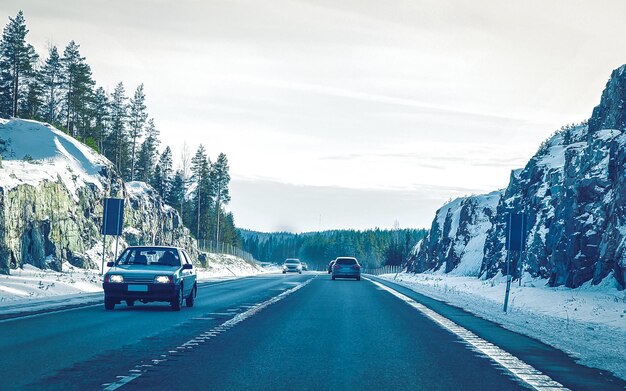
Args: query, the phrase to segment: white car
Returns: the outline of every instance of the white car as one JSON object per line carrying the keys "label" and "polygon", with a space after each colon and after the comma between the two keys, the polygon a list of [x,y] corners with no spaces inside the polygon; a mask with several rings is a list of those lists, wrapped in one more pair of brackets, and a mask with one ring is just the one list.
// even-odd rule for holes
{"label": "white car", "polygon": [[288,272],[296,272],[300,274],[302,274],[302,267],[301,263],[299,259],[295,259],[289,258],[291,259],[286,259],[283,265],[283,268],[282,273],[284,274]]}

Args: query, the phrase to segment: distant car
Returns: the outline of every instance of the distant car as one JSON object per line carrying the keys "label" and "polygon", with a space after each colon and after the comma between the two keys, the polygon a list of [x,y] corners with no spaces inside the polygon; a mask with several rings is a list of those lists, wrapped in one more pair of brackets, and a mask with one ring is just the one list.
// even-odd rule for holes
{"label": "distant car", "polygon": [[303,271],[308,271],[308,266],[305,262],[301,262],[302,270]]}
{"label": "distant car", "polygon": [[356,258],[350,257],[338,257],[335,261],[332,267],[332,280],[335,280],[337,278],[354,278],[358,281],[360,280],[361,268]]}
{"label": "distant car", "polygon": [[286,259],[283,265],[283,269],[282,272],[284,274],[288,272],[298,272],[300,275],[302,272],[302,265],[299,259],[295,259],[291,258],[293,259]]}
{"label": "distant car", "polygon": [[107,263],[110,268],[104,276],[103,285],[105,310],[113,310],[115,305],[125,301],[130,308],[138,301],[145,303],[157,301],[169,302],[174,311],[180,311],[184,301],[188,307],[193,307],[197,291],[197,280],[196,271],[187,252],[181,248],[160,246],[132,246],[125,249],[116,261]]}
{"label": "distant car", "polygon": [[331,274],[332,272],[335,261],[336,260],[331,260],[328,265],[328,274]]}

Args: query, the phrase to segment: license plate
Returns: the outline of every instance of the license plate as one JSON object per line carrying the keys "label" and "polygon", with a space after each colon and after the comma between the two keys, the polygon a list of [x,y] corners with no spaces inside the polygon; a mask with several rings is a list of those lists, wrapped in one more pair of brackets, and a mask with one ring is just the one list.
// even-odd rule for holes
{"label": "license plate", "polygon": [[148,286],[146,285],[128,285],[128,291],[139,292],[147,292],[148,290]]}

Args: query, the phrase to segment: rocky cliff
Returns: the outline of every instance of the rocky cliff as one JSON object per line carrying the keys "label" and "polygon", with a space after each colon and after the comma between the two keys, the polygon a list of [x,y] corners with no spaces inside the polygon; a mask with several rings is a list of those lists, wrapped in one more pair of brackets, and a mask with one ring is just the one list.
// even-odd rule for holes
{"label": "rocky cliff", "polygon": [[[42,268],[60,270],[63,262],[86,268],[99,268],[101,261],[103,245],[100,233],[104,197],[125,197],[124,233],[120,244],[162,244],[183,246],[195,252],[195,247],[177,212],[166,204],[151,188],[140,182],[125,184],[110,162],[87,147],[60,131],[48,125],[33,121],[12,119],[0,121],[0,245],[0,273],[9,273],[10,269],[29,264]],[[111,260],[115,247],[113,238],[107,237],[106,258]]]}
{"label": "rocky cliff", "polygon": [[[485,229],[486,238],[481,259],[480,276],[491,277],[506,269],[505,233],[507,212],[524,210],[527,220],[527,239],[521,265],[513,262],[513,273],[516,277],[525,272],[535,277],[547,278],[551,286],[577,287],[587,282],[596,284],[608,277],[614,279],[618,287],[624,288],[626,275],[626,147],[626,65],[613,72],[602,95],[601,102],[594,110],[588,123],[563,128],[542,144],[537,153],[522,170],[514,171],[509,184],[497,206],[490,225],[482,224],[480,229]],[[437,256],[437,262],[417,263],[417,271],[433,269],[435,265],[456,260],[445,253],[427,253],[433,248],[445,246],[445,236],[438,240],[435,235],[436,243],[423,243],[417,254],[417,260]],[[433,224],[433,230],[437,221],[442,220],[439,215]],[[517,260],[520,254],[513,254],[512,259]],[[455,270],[446,265],[446,271]],[[460,225],[466,224],[461,218]]]}
{"label": "rocky cliff", "polygon": [[495,218],[496,208],[502,194],[499,190],[489,194],[459,198],[448,203],[438,210],[428,235],[416,246],[416,253],[411,266],[411,270],[419,272],[430,270],[461,275],[478,276],[481,268],[483,251],[488,229],[492,226]]}

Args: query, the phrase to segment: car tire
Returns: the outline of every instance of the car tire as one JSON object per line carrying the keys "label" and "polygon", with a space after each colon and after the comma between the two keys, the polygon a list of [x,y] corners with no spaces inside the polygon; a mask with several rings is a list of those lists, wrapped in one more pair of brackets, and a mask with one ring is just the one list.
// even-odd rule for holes
{"label": "car tire", "polygon": [[105,297],[104,303],[105,309],[105,310],[110,311],[114,310],[114,309],[116,302],[112,299]]}
{"label": "car tire", "polygon": [[281,272],[284,274],[286,274],[286,271]]}
{"label": "car tire", "polygon": [[194,285],[194,287],[187,298],[185,300],[187,308],[188,307],[193,307],[194,305],[195,300],[195,296],[197,293],[197,285]]}
{"label": "car tire", "polygon": [[129,307],[133,307],[135,303],[135,300],[133,299],[127,299],[126,301],[126,305]]}
{"label": "car tire", "polygon": [[171,301],[170,303],[173,311],[180,311],[183,304],[184,299],[183,294],[183,287],[181,286],[176,295]]}
{"label": "car tire", "polygon": [[335,280],[335,276],[332,276],[332,280]]}
{"label": "car tire", "polygon": [[302,274],[301,270],[299,273],[300,274]]}
{"label": "car tire", "polygon": [[356,281],[360,281],[361,278],[360,277],[356,277]]}

